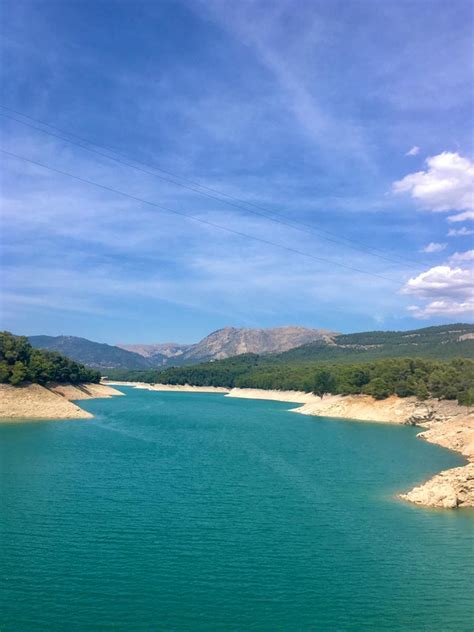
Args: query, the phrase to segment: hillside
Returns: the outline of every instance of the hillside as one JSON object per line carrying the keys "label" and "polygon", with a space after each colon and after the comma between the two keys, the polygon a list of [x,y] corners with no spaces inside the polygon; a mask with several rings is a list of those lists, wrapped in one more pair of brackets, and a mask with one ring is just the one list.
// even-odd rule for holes
{"label": "hillside", "polygon": [[30,336],[29,341],[34,348],[55,351],[65,355],[73,360],[94,368],[105,369],[113,368],[140,369],[145,369],[153,365],[145,358],[138,354],[130,352],[115,346],[91,341],[87,339],[73,336],[39,336]]}
{"label": "hillside", "polygon": [[196,345],[189,345],[176,343],[172,343],[134,344],[127,344],[119,343],[115,346],[141,356],[148,359],[149,362],[155,366],[167,364],[169,360],[179,361],[180,357]]}
{"label": "hillside", "polygon": [[348,334],[340,334],[333,337],[329,344],[319,341],[307,344],[278,355],[276,359],[285,363],[290,362],[324,361],[337,362],[354,362],[374,360],[391,357],[418,357],[438,359],[449,359],[459,357],[474,358],[474,324],[452,324],[407,331],[377,331]]}

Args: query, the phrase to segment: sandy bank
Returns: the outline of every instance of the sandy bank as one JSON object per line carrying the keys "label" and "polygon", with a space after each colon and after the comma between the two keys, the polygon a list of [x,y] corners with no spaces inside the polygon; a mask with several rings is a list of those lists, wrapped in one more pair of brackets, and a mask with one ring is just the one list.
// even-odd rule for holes
{"label": "sandy bank", "polygon": [[345,418],[353,420],[401,424],[410,423],[414,415],[424,416],[426,412],[426,407],[424,403],[417,402],[414,398],[402,399],[395,396],[382,400],[374,400],[371,396],[361,395],[348,396],[334,395],[327,395],[322,399],[312,394],[295,391],[281,391],[253,389],[239,389],[235,388],[229,392],[228,397],[272,400],[302,404],[293,411],[302,414],[341,418]]}
{"label": "sandy bank", "polygon": [[202,386],[182,385],[154,384],[149,384],[141,382],[131,382],[109,381],[104,381],[104,385],[127,386],[133,386],[136,388],[155,391],[172,392],[190,392],[213,393],[229,393],[229,389],[222,387],[211,387],[213,386],[206,387]]}
{"label": "sandy bank", "polygon": [[35,384],[19,387],[15,387],[0,383],[0,421],[11,421],[51,419],[84,419],[94,417],[92,415],[75,404],[70,400],[79,400],[95,398],[110,397],[116,395],[124,395],[120,392],[108,386],[100,384],[67,385],[54,385],[46,387]]}

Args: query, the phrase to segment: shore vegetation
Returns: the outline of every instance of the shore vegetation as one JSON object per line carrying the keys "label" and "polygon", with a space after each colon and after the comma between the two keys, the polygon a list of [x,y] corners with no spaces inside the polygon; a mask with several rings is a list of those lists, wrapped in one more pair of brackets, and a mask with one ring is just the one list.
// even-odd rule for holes
{"label": "shore vegetation", "polygon": [[56,352],[46,351],[33,348],[26,337],[14,335],[5,331],[0,333],[0,383],[5,383],[15,386],[20,386],[26,383],[36,383],[42,385],[50,383],[69,383],[73,384],[86,383],[98,383],[101,376],[100,372],[75,362]]}
{"label": "shore vegetation", "polygon": [[137,371],[110,371],[109,376],[120,380],[179,385],[213,386],[276,390],[290,390],[312,392],[321,397],[327,394],[351,395],[356,394],[366,394],[378,399],[384,399],[392,395],[403,397],[415,396],[420,400],[431,398],[455,400],[464,405],[474,405],[474,360],[463,358],[443,361],[415,358],[395,358],[352,364],[310,363],[276,363],[254,354],[246,354],[227,359],[185,367],[174,367],[163,370]]}

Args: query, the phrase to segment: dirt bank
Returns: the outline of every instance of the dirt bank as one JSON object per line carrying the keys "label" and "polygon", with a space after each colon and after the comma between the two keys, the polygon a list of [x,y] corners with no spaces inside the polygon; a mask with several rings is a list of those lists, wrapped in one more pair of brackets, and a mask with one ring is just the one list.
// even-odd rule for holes
{"label": "dirt bank", "polygon": [[94,416],[74,404],[71,400],[78,400],[122,395],[122,393],[108,386],[100,384],[67,385],[53,385],[46,387],[35,384],[31,384],[26,386],[16,387],[0,383],[0,422],[11,421],[53,419],[86,419]]}
{"label": "dirt bank", "polygon": [[103,383],[104,385],[127,386],[133,386],[136,388],[155,391],[172,392],[190,392],[213,393],[229,393],[229,389],[222,387],[205,386],[179,385],[157,384],[149,384],[141,382],[132,382],[108,381]]}

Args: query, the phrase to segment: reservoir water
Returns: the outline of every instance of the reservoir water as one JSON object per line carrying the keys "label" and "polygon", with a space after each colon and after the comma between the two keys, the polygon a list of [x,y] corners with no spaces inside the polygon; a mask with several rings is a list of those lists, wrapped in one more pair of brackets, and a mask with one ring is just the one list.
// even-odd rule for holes
{"label": "reservoir water", "polygon": [[289,404],[228,398],[218,394],[163,393],[124,388],[125,397],[81,402],[96,418],[82,421],[14,423],[0,425],[1,536],[0,563],[1,568],[0,625],[2,632],[75,631],[299,631],[393,631],[466,632],[474,630],[472,541],[474,514],[471,510],[448,511],[423,509],[398,501],[395,495],[439,471],[464,463],[458,455],[416,439],[415,428],[308,417],[288,412]]}

